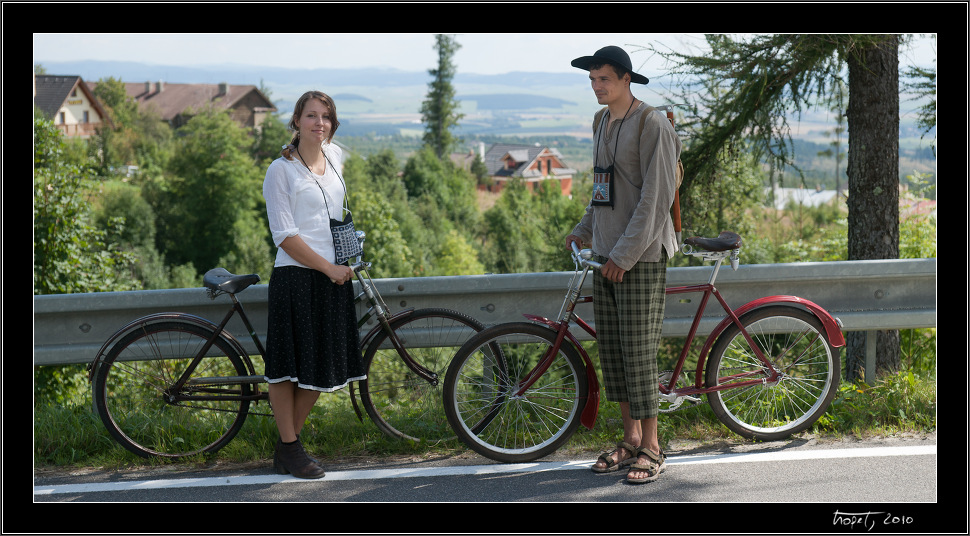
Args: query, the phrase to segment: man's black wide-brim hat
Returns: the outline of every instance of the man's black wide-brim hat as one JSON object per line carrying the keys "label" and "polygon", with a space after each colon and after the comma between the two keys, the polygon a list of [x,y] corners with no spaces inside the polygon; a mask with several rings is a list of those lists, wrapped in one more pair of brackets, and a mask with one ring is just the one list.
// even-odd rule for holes
{"label": "man's black wide-brim hat", "polygon": [[585,56],[572,60],[571,65],[575,67],[589,71],[591,65],[596,65],[607,63],[618,66],[625,69],[631,73],[631,81],[635,83],[646,84],[649,82],[648,78],[633,71],[631,61],[629,56],[622,48],[615,46],[607,46],[598,50],[591,56]]}

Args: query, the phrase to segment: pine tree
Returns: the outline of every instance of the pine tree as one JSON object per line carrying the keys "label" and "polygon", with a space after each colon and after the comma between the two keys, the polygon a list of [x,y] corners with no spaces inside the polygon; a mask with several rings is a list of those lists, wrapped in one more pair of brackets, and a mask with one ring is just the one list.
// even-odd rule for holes
{"label": "pine tree", "polygon": [[424,144],[432,148],[439,160],[447,157],[452,147],[458,140],[452,136],[450,129],[457,125],[463,114],[456,113],[459,104],[455,99],[455,90],[451,83],[456,71],[452,58],[454,54],[460,47],[454,39],[446,35],[437,34],[435,48],[438,53],[438,69],[430,69],[429,73],[435,78],[429,84],[429,92],[421,108],[422,120],[425,124]]}
{"label": "pine tree", "polygon": [[[756,36],[744,43],[723,35],[707,36],[710,53],[703,56],[658,52],[678,65],[674,71],[698,77],[698,85],[685,84],[677,101],[692,103],[692,110],[703,110],[679,125],[691,131],[691,139],[682,156],[687,173],[681,190],[682,212],[691,213],[692,190],[699,191],[720,175],[719,167],[743,141],[761,157],[778,167],[792,164],[790,128],[785,117],[813,106],[833,93],[848,72],[849,99],[846,116],[849,133],[848,152],[848,259],[853,260],[899,258],[898,184],[899,80],[898,67],[900,36],[891,34],[871,35],[776,34]],[[881,332],[877,343],[878,373],[900,369],[899,332]],[[848,338],[847,375],[851,378],[858,372],[853,364],[859,362],[861,346],[851,332]]]}

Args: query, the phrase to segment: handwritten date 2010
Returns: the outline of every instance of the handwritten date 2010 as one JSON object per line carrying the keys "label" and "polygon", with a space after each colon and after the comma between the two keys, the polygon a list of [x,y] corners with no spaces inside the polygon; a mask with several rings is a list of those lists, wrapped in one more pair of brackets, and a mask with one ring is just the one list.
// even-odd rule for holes
{"label": "handwritten date 2010", "polygon": [[851,513],[835,511],[833,519],[833,525],[847,527],[852,529],[861,528],[867,531],[872,531],[876,526],[901,525],[909,525],[914,523],[913,517],[904,515],[898,515],[887,512],[869,512]]}

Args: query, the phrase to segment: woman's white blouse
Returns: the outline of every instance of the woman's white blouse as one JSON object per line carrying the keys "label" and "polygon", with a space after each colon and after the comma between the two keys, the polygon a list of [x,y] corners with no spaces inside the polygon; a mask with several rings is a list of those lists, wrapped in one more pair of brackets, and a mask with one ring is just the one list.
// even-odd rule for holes
{"label": "woman's white blouse", "polygon": [[[299,235],[312,250],[332,263],[335,262],[335,251],[329,223],[330,216],[337,220],[343,220],[343,204],[345,192],[343,184],[330,164],[342,173],[341,150],[337,145],[324,144],[323,148],[329,162],[323,175],[312,174],[297,157],[291,160],[281,157],[273,161],[268,168],[263,185],[263,195],[265,200],[269,224],[274,244],[278,247],[287,237]],[[289,256],[282,248],[278,248],[275,266],[296,266],[307,267]],[[326,204],[320,186],[326,191]]]}

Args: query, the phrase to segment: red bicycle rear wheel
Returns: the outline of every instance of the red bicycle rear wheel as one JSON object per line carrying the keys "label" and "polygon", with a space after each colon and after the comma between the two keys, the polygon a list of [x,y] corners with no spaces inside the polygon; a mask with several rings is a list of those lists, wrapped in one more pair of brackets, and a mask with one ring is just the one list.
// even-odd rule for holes
{"label": "red bicycle rear wheel", "polygon": [[730,429],[743,437],[764,440],[775,440],[785,438],[808,428],[826,411],[838,390],[841,370],[840,352],[831,343],[821,322],[811,313],[792,306],[768,306],[747,313],[740,318],[742,325],[776,370],[781,373],[778,379],[769,382],[766,367],[757,357],[737,326],[733,325],[720,335],[713,347],[706,366],[705,379],[707,387],[722,386],[757,380],[761,383],[708,393],[708,401],[718,419]]}

